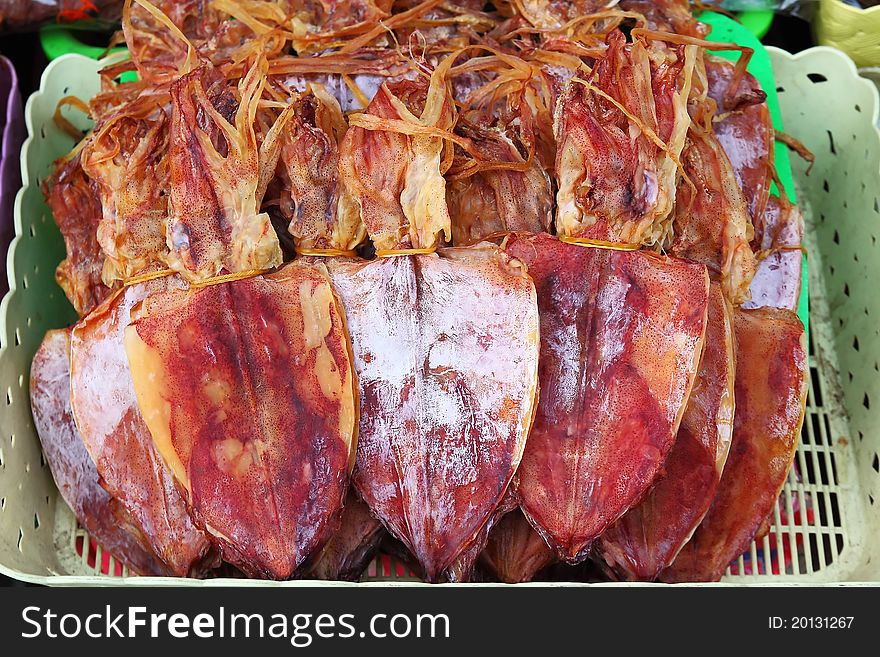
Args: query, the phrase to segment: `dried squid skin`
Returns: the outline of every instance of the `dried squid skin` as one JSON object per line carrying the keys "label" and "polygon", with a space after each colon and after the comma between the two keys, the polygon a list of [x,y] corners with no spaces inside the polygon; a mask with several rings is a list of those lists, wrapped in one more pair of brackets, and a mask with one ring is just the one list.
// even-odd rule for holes
{"label": "dried squid skin", "polygon": [[[166,238],[169,249],[169,266],[191,282],[203,281],[225,270],[232,272],[268,269],[282,264],[280,246],[268,215],[258,211],[262,194],[261,183],[266,170],[274,171],[276,158],[269,168],[257,143],[254,126],[257,108],[265,81],[266,61],[258,58],[239,84],[240,103],[231,123],[215,106],[207,93],[217,74],[206,64],[179,78],[171,85],[172,107],[168,164],[170,171],[170,210]],[[219,139],[225,147],[222,155],[215,144]],[[267,137],[264,146],[276,143]],[[274,146],[272,155],[277,156],[278,148]],[[284,126],[280,118],[277,127]]]}
{"label": "dried squid skin", "polygon": [[689,0],[620,0],[619,6],[622,10],[641,14],[646,20],[649,29],[674,33],[699,38],[703,38],[708,35],[710,29],[708,25],[699,22],[694,18],[692,6]]}
{"label": "dried squid skin", "polygon": [[[553,203],[551,181],[537,156],[533,154],[530,163],[521,153],[514,132],[501,126],[482,126],[459,121],[455,132],[469,139],[485,160],[527,166],[527,170],[490,170],[447,181],[446,198],[452,225],[453,243],[461,246],[475,243],[497,231],[536,232],[551,230]],[[531,113],[523,97],[519,96],[523,102],[522,113]]]}
{"label": "dried squid skin", "polygon": [[[313,58],[281,56],[270,62],[270,75],[279,77],[287,88],[302,93],[308,91],[308,84],[319,85],[337,100],[343,113],[365,109],[377,93],[383,82],[394,82],[406,79],[413,80],[416,76],[409,63],[398,50],[376,47],[367,47],[350,54],[317,57]],[[353,83],[354,89],[346,82],[344,75]]]}
{"label": "dried squid skin", "polygon": [[666,582],[717,581],[722,577],[729,563],[746,549],[773,509],[792,462],[803,422],[808,384],[808,372],[804,326],[793,312],[779,309],[762,308],[755,310],[736,310],[734,317],[736,344],[736,407],[733,435],[729,456],[715,499],[700,526],[669,568],[661,572],[660,579]]}
{"label": "dried squid skin", "polygon": [[557,140],[556,176],[558,184],[556,226],[558,234],[599,240],[651,245],[664,241],[671,230],[671,219],[678,169],[676,162],[682,150],[690,121],[687,104],[697,51],[695,46],[666,47],[658,42],[648,43],[638,39],[628,45],[622,32],[615,30],[608,36],[608,50],[588,79],[572,78],[556,107],[554,130]]}
{"label": "dried squid skin", "polygon": [[532,581],[538,572],[555,562],[556,558],[555,552],[535,530],[518,508],[504,516],[489,533],[487,544],[480,556],[480,563],[502,582],[512,584]]}
{"label": "dried squid skin", "polygon": [[411,255],[366,262],[328,261],[333,281],[345,308],[359,380],[361,404],[359,444],[353,482],[371,509],[420,562],[429,580],[434,582],[471,543],[503,498],[522,455],[536,404],[538,353],[538,315],[533,284],[520,265],[489,244],[478,247],[442,250],[440,255]]}
{"label": "dried squid skin", "polygon": [[[154,85],[168,84],[182,73],[187,73],[195,63],[195,53],[190,51],[188,43],[172,31],[171,26],[175,27],[194,45],[202,43],[219,28],[220,16],[212,7],[210,0],[151,0],[147,3],[140,0],[126,0],[122,18],[122,28],[127,46],[140,78]],[[146,8],[146,3],[165,16],[163,21]]]}
{"label": "dried squid skin", "polygon": [[336,526],[346,493],[356,445],[358,413],[356,385],[343,315],[323,266],[294,262],[274,273],[211,286],[177,297],[165,309],[151,311],[127,328],[125,341],[138,401],[157,448],[186,495],[192,514],[219,546],[225,559],[252,576],[288,579],[305,560],[325,543]]}
{"label": "dried squid skin", "polygon": [[594,14],[602,10],[612,8],[618,4],[618,0],[516,0],[512,4],[518,14],[524,18],[535,27],[547,30],[559,29],[571,21],[588,14]]}
{"label": "dried squid skin", "polygon": [[512,240],[506,251],[526,263],[537,290],[541,322],[540,398],[535,421],[518,473],[518,492],[524,514],[562,559],[574,564],[586,558],[593,540],[641,498],[652,484],[673,443],[697,370],[704,339],[709,291],[708,277],[704,266],[642,252],[623,252],[569,245],[544,234]]}
{"label": "dried squid skin", "polygon": [[766,257],[760,259],[754,276],[750,285],[750,300],[741,306],[748,309],[766,306],[787,309],[793,311],[797,310],[801,293],[803,269],[803,256],[798,247],[802,246],[804,228],[802,216],[796,206],[775,196],[771,196],[765,208],[763,220],[759,225],[758,245],[761,251],[766,250]]}
{"label": "dried squid skin", "polygon": [[[397,41],[402,44],[423,43],[429,44],[434,51],[448,52],[471,45],[475,35],[484,35],[496,25],[494,17],[483,11],[486,3],[481,0],[458,0],[454,3],[448,2],[436,2],[434,7],[421,14],[418,20],[395,30]],[[412,10],[424,5],[424,0],[404,0],[395,4],[395,10]]]}
{"label": "dried squid skin", "polygon": [[498,522],[518,506],[518,502],[511,490],[511,486],[504,497],[468,547],[464,549],[444,573],[444,580],[451,583],[461,583],[472,582],[482,574],[477,571],[477,563],[485,549],[491,532]]}
{"label": "dried squid skin", "polygon": [[315,563],[308,567],[306,576],[324,580],[358,581],[377,552],[382,541],[387,534],[381,522],[373,515],[368,506],[353,490],[349,490],[338,529],[323,548]]}
{"label": "dried squid skin", "polygon": [[730,160],[731,166],[745,198],[752,223],[757,226],[764,212],[770,193],[770,166],[773,160],[774,142],[774,132],[765,93],[752,75],[745,73],[729,103],[725,104],[725,97],[734,75],[735,67],[732,62],[705,54],[704,60],[708,83],[708,94],[717,104],[719,119],[713,123],[715,135]]}
{"label": "dried squid skin", "polygon": [[129,324],[132,310],[148,298],[174,285],[169,278],[129,286],[108,300],[73,327],[71,335],[71,405],[85,445],[95,464],[103,485],[129,512],[156,554],[174,574],[181,576],[199,575],[203,566],[211,566],[210,544],[204,533],[193,524],[183,499],[156,449],[138,406],[123,342],[124,331]]}
{"label": "dried squid skin", "polygon": [[54,172],[44,185],[44,193],[49,207],[65,241],[66,257],[59,265],[56,271],[56,280],[80,316],[86,315],[112,292],[102,282],[103,253],[95,236],[102,216],[101,202],[98,193],[82,169],[81,152],[56,162]]}
{"label": "dried squid skin", "polygon": [[291,43],[300,56],[324,48],[323,42],[338,39],[364,31],[391,15],[393,0],[307,0],[303,2],[293,3],[292,30],[295,36]]}
{"label": "dried squid skin", "polygon": [[31,403],[35,424],[46,460],[61,494],[87,532],[107,551],[128,565],[130,569],[141,575],[162,575],[169,574],[163,564],[151,553],[149,544],[134,527],[133,521],[125,509],[100,485],[100,477],[75,425],[70,404],[70,329],[48,331],[34,358],[31,370],[30,389]]}
{"label": "dried squid skin", "polygon": [[684,182],[677,188],[674,227],[674,236],[669,251],[672,255],[705,264],[714,280],[720,280],[725,296],[737,306],[748,299],[750,283],[756,269],[756,261],[750,245],[754,232],[745,201],[727,156],[714,133],[706,131],[695,123],[688,132],[688,143],[683,154],[683,167],[696,189]]}
{"label": "dried squid skin", "polygon": [[163,109],[154,105],[148,98],[138,98],[112,113],[92,135],[82,153],[83,168],[100,190],[102,217],[97,229],[97,239],[105,256],[102,275],[105,284],[112,285],[118,280],[126,280],[154,265],[163,266],[167,247],[165,243],[164,223],[168,213],[168,202],[164,192],[167,182],[165,159],[167,151],[167,120]]}
{"label": "dried squid skin", "polygon": [[357,206],[348,189],[339,179],[339,145],[348,127],[337,101],[320,87],[313,87],[310,93],[304,94],[294,102],[293,115],[282,137],[281,158],[289,184],[285,188],[282,210],[289,221],[289,232],[297,241],[298,246],[307,248],[351,250],[365,239],[365,228],[361,222]]}
{"label": "dried squid skin", "polygon": [[603,533],[599,540],[598,549],[605,562],[620,579],[653,581],[665,567],[670,565],[679,551],[695,531],[712,503],[728,456],[733,426],[735,368],[732,311],[718,284],[712,284],[704,348],[696,380],[687,404],[675,442],[663,466],[663,470],[645,497]]}
{"label": "dried squid skin", "polygon": [[[387,121],[400,121],[415,130],[432,130],[451,131],[454,126],[455,110],[452,98],[447,89],[446,76],[452,59],[448,59],[433,71],[430,82],[405,80],[383,84],[363,115],[353,115],[341,148],[341,176],[359,206],[361,218],[376,248],[382,250],[412,247],[419,248],[436,246],[441,238],[451,240],[450,220],[446,203],[446,184],[440,169],[443,139],[430,133],[409,135],[383,128]],[[359,118],[377,122],[378,129],[366,129],[355,120]]]}

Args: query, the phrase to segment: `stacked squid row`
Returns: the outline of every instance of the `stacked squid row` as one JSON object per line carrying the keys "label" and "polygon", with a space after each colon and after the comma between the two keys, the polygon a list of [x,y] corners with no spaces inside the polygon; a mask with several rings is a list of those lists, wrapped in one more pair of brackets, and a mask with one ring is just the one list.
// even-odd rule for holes
{"label": "stacked squid row", "polygon": [[[745,69],[747,51],[736,64],[708,55],[707,29],[682,1],[462,2],[195,0],[128,3],[121,32],[132,58],[102,70],[102,89],[87,105],[95,127],[57,165],[44,190],[68,250],[55,276],[81,317],[73,327],[48,333],[32,364],[31,394],[35,422],[58,488],[89,534],[137,574],[208,577],[226,564],[250,577],[357,579],[379,549],[398,554],[427,581],[522,580],[552,576],[555,563],[590,563],[611,579],[716,581],[766,524],[791,464],[803,418],[808,377],[803,327],[794,312],[801,285],[801,216],[785,196],[771,196],[773,134],[764,93]],[[118,81],[130,69],[138,80]]]}

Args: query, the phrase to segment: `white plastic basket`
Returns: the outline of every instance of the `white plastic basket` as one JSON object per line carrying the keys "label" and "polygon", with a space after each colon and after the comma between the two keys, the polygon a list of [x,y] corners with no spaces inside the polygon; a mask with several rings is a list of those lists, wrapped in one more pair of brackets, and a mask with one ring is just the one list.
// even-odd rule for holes
{"label": "white plastic basket", "polygon": [[[811,173],[805,177],[805,164],[794,162],[798,197],[805,213],[810,265],[810,344],[812,384],[802,439],[792,472],[778,503],[769,534],[747,552],[725,582],[745,583],[880,581],[880,303],[870,282],[880,278],[880,134],[876,129],[879,101],[874,85],[858,77],[852,62],[836,49],[816,48],[795,56],[770,48],[786,130],[804,142],[818,157]],[[30,135],[22,152],[23,187],[16,201],[16,239],[7,258],[11,290],[0,306],[0,572],[28,581],[51,584],[248,584],[251,580],[184,580],[100,575],[101,555],[89,551],[88,538],[58,494],[43,459],[30,414],[28,383],[30,361],[46,330],[68,324],[74,316],[52,276],[63,255],[63,244],[38,187],[54,160],[74,144],[51,121],[58,99],[71,93],[87,100],[98,88],[98,63],[79,56],[65,56],[49,64],[39,90],[27,103],[26,120]],[[365,581],[397,580],[404,570],[387,561],[369,566]]]}

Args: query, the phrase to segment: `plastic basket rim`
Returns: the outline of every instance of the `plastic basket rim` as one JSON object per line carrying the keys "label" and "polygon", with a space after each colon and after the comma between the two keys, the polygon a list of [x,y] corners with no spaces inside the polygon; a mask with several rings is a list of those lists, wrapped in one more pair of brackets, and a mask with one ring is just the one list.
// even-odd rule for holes
{"label": "plastic basket rim", "polygon": [[839,12],[842,14],[848,14],[848,18],[854,18],[863,17],[867,14],[880,14],[880,5],[869,7],[855,7],[846,3],[841,0],[832,0],[831,4],[835,6],[835,11]]}
{"label": "plastic basket rim", "polygon": [[[44,92],[49,74],[63,62],[73,59],[94,64],[94,61],[82,55],[70,53],[51,61],[46,67],[41,75],[38,89],[28,96],[24,108],[24,118],[26,135],[21,147],[19,158],[21,177],[21,186],[17,191],[13,207],[14,219],[14,234],[6,255],[6,274],[8,281],[8,290],[0,302],[0,354],[6,349],[5,337],[7,333],[7,310],[11,297],[18,289],[18,285],[14,262],[15,253],[22,237],[23,229],[21,223],[22,207],[25,191],[33,183],[27,164],[28,154],[35,137],[32,109],[37,97]],[[109,57],[101,61],[109,63],[115,61]]]}
{"label": "plastic basket rim", "polygon": [[[880,126],[878,122],[880,118],[880,89],[870,80],[860,75],[860,69],[849,55],[836,47],[821,45],[817,45],[796,53],[792,53],[776,46],[766,46],[766,50],[770,53],[796,61],[809,58],[819,54],[832,56],[845,62],[856,82],[866,87],[873,100],[871,111],[871,120],[880,141]],[[880,11],[880,5],[871,8]]]}
{"label": "plastic basket rim", "polygon": [[[71,586],[96,586],[107,587],[130,586],[173,587],[274,587],[297,588],[317,586],[346,588],[353,587],[477,587],[595,587],[618,586],[663,587],[670,585],[661,583],[611,582],[532,582],[515,585],[490,582],[457,584],[430,584],[418,581],[395,580],[354,582],[327,581],[306,579],[282,581],[224,578],[199,580],[168,577],[144,577],[136,576],[118,577],[70,575],[34,575],[15,570],[0,563],[0,574],[26,583],[66,587]],[[11,298],[18,290],[14,264],[14,253],[22,238],[21,206],[25,189],[33,183],[27,168],[27,154],[34,140],[32,104],[45,87],[45,80],[55,67],[72,58],[95,67],[96,61],[79,54],[67,54],[50,62],[41,76],[40,89],[30,95],[25,106],[24,116],[27,133],[20,155],[22,185],[15,197],[15,233],[7,254],[6,270],[9,282],[9,290],[0,302],[0,354],[7,349],[5,337],[7,330],[6,311]],[[880,587],[880,582],[866,581],[786,581],[753,579],[744,580],[672,585],[696,588],[717,587],[725,588],[734,587]],[[772,46],[767,48],[772,54],[796,61],[820,54],[824,54],[845,60],[854,77],[870,88],[873,105],[869,113],[879,141],[880,129],[876,126],[880,115],[880,94],[874,84],[858,75],[858,70],[851,58],[838,49],[826,46],[817,46],[794,54]],[[112,55],[99,62],[102,66],[117,59],[117,55]]]}

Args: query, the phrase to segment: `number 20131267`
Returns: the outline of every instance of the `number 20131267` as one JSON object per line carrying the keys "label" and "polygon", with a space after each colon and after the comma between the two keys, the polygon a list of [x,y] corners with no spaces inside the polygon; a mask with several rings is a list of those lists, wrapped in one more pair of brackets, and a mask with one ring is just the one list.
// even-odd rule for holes
{"label": "number 20131267", "polygon": [[771,629],[821,629],[825,630],[848,629],[852,627],[854,620],[854,616],[794,616],[787,618],[776,616],[772,616],[768,618],[768,627]]}

